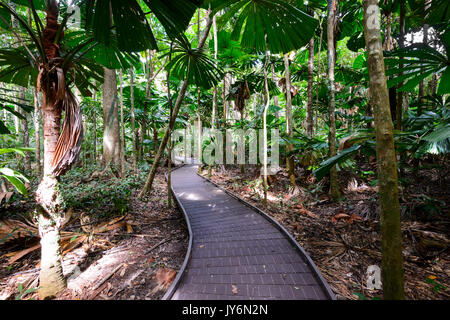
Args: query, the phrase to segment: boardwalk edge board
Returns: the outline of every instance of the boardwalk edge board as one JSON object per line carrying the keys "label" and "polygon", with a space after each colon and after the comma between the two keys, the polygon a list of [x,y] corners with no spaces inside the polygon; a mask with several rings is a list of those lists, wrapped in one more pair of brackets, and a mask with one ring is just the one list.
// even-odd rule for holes
{"label": "boardwalk edge board", "polygon": [[299,252],[306,260],[309,265],[314,271],[320,285],[321,285],[329,299],[336,300],[336,297],[327,282],[323,277],[321,273],[311,258],[304,249],[286,229],[269,215],[260,209],[244,200],[238,196],[224,188],[219,185],[206,177],[202,176],[201,174],[197,173],[197,175],[212,184],[232,197],[245,205],[253,210],[259,214],[275,226],[288,240]]}
{"label": "boardwalk edge board", "polygon": [[[184,275],[185,270],[191,258],[192,250],[193,238],[193,234],[189,218],[185,209],[178,197],[171,187],[170,191],[175,199],[178,206],[181,210],[183,214],[188,228],[189,236],[189,242],[186,254],[184,261],[173,282],[161,300],[170,300],[174,294],[181,280]],[[185,166],[187,164],[183,164],[171,170],[172,172]],[[167,173],[165,176],[166,180],[168,179]]]}
{"label": "boardwalk edge board", "polygon": [[[306,252],[283,226],[262,210],[240,198],[240,197],[220,186],[211,180],[197,173],[197,175],[240,202],[260,215],[276,227],[298,251],[302,257],[304,257],[306,261],[314,272],[320,285],[329,299],[332,300],[336,300],[336,297],[328,284],[321,274],[319,270],[310,257]],[[162,298],[162,300],[171,300],[179,285],[183,277],[188,264],[191,258],[192,254],[193,234],[190,219],[184,207],[171,186],[172,195],[183,214],[189,231],[189,243],[184,261],[172,284]],[[173,169],[172,172],[185,166],[188,164],[183,164]],[[165,177],[167,181],[167,173]]]}

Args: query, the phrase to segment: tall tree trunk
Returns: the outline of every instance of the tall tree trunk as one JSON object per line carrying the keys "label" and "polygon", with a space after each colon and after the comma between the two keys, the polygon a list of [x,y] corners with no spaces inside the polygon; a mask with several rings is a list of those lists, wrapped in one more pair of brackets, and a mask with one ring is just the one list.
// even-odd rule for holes
{"label": "tall tree trunk", "polygon": [[[292,105],[291,82],[289,66],[289,54],[285,54],[284,57],[285,72],[286,92],[286,132],[289,138],[293,138],[293,126]],[[291,156],[287,156],[287,164],[286,162],[288,174],[291,186],[295,188],[296,186],[296,180],[294,168],[294,158],[291,154]],[[286,150],[289,154],[293,149],[293,145],[289,143],[286,146]]]}
{"label": "tall tree trunk", "polygon": [[[216,117],[218,102],[218,90],[217,85],[213,85],[213,94],[212,109],[211,126],[212,130],[216,130]],[[218,48],[218,40],[217,31],[216,16],[214,16],[213,19],[213,26],[212,24],[213,29],[214,51],[214,58],[217,62]],[[211,174],[212,166],[210,165],[208,168],[208,175],[210,178]],[[186,136],[185,134],[185,138],[186,140]]]}
{"label": "tall tree trunk", "polygon": [[133,171],[136,172],[137,166],[138,156],[137,151],[137,147],[136,126],[135,116],[134,95],[134,72],[133,68],[130,68],[129,74],[130,78],[130,88],[131,110],[131,124],[132,138],[133,160]]}
{"label": "tall tree trunk", "polygon": [[[419,91],[418,102],[419,102],[417,111],[418,115],[421,115],[423,110],[424,103],[424,99],[426,92],[426,79],[424,79],[420,82],[419,87]],[[426,46],[428,45],[428,34],[429,26],[430,25],[426,24],[423,27],[423,45]]]}
{"label": "tall tree trunk", "polygon": [[145,146],[144,141],[147,134],[147,129],[148,107],[148,101],[151,95],[151,87],[153,79],[154,72],[155,66],[154,59],[155,51],[151,50],[149,53],[149,59],[146,63],[146,72],[147,82],[145,94],[145,100],[143,110],[142,133],[140,137],[140,152],[139,150],[140,159],[143,159],[145,152]]}
{"label": "tall tree trunk", "polygon": [[[97,92],[95,89],[93,93],[94,109],[92,113],[93,117],[93,137],[94,135],[93,142],[93,161],[96,166],[97,164],[97,102]],[[94,87],[96,87],[96,83],[94,80]]]}
{"label": "tall tree trunk", "polygon": [[117,167],[120,165],[120,131],[117,101],[117,84],[116,71],[112,69],[104,68],[103,98],[103,121],[104,125],[103,142],[103,164],[105,169],[111,164]]}
{"label": "tall tree trunk", "polygon": [[390,112],[389,101],[380,30],[380,13],[377,0],[364,0],[364,27],[366,46],[368,57],[368,67],[370,79],[370,92],[374,110],[378,177],[379,181],[379,197],[381,220],[382,246],[382,266],[383,294],[385,299],[404,299],[403,274],[402,242],[399,201],[398,196],[398,184],[393,133],[393,125]]}
{"label": "tall tree trunk", "polygon": [[266,208],[268,204],[267,194],[268,188],[268,168],[267,170],[268,162],[268,145],[267,139],[268,141],[267,134],[267,113],[270,103],[270,96],[268,82],[268,71],[269,53],[267,48],[265,54],[264,77],[264,98],[265,96],[264,102],[265,108],[264,106],[263,121],[263,180],[264,196],[263,203]]}
{"label": "tall tree trunk", "polygon": [[313,87],[314,65],[314,34],[309,43],[309,48],[308,71],[307,94],[307,127],[307,135],[312,138],[313,135],[314,124],[313,115]]}
{"label": "tall tree trunk", "polygon": [[36,175],[39,178],[41,174],[41,153],[40,148],[41,150],[40,141],[40,114],[39,101],[39,97],[38,93],[36,89],[33,90],[34,94],[34,115],[33,119],[35,138],[35,153],[36,165],[35,169]]}
{"label": "tall tree trunk", "polygon": [[[24,147],[29,147],[29,139],[28,120],[28,116],[26,112],[22,110],[23,109],[15,105],[15,111],[24,117],[24,119],[20,119],[15,115],[15,126],[18,143]],[[22,160],[19,155],[19,163],[23,160],[24,167],[23,165],[24,170],[29,171],[31,170],[31,165],[29,153],[25,153],[25,155]],[[17,86],[17,92],[18,90],[17,99],[17,103],[25,103],[25,88],[21,86]],[[11,24],[14,29],[19,29],[19,21],[13,16],[11,16]],[[15,46],[19,46],[20,41],[18,37],[14,37],[16,43]],[[16,4],[10,3],[12,9],[16,12]]]}
{"label": "tall tree trunk", "polygon": [[[27,113],[21,109],[20,113],[25,118],[21,120],[22,138],[22,146],[28,148],[29,146],[29,134],[28,117],[28,113]],[[25,153],[24,162],[24,167],[25,171],[31,171],[31,161],[29,153]],[[20,103],[24,103],[25,101],[25,88],[23,87],[19,87],[19,99]]]}
{"label": "tall tree trunk", "polygon": [[[167,127],[163,138],[159,147],[158,152],[156,156],[150,172],[148,176],[145,184],[139,195],[140,199],[151,190],[153,182],[163,154],[164,150],[166,147],[170,134],[174,127],[176,119],[185,95],[188,85],[188,80],[184,80],[184,81],[180,89],[179,94],[175,103],[172,116],[170,119],[168,127]],[[205,29],[201,39],[198,44],[198,48],[203,48],[204,46],[212,25],[212,20],[208,13],[207,17]]]}
{"label": "tall tree trunk", "polygon": [[[62,199],[59,189],[59,182],[58,178],[53,171],[54,168],[52,163],[54,159],[60,135],[60,124],[62,111],[55,97],[57,95],[51,90],[49,82],[42,87],[43,104],[43,108],[44,156],[43,177],[37,189],[35,196],[38,207],[37,209],[38,213],[39,234],[41,239],[41,259],[39,284],[40,288],[38,292],[40,299],[44,299],[55,295],[66,287],[65,280],[63,276],[62,263],[62,258],[59,243],[60,237],[59,230],[65,215],[62,209]],[[56,0],[50,0],[47,5],[46,16],[46,26],[44,32],[44,44],[47,60],[54,59],[60,57],[58,44],[54,44],[57,31],[59,27],[58,20],[59,11]]]}
{"label": "tall tree trunk", "polygon": [[[402,130],[403,113],[405,104],[406,96],[404,92],[397,90],[397,97],[396,120],[396,130]],[[399,26],[400,30],[399,39],[399,48],[405,48],[405,38],[406,34],[405,25],[406,9],[405,7],[406,5],[404,1],[400,1],[400,17]],[[403,68],[405,66],[402,64],[400,64],[399,68]],[[403,82],[399,83],[399,87],[403,86]],[[402,72],[399,76],[403,76]]]}
{"label": "tall tree trunk", "polygon": [[316,97],[315,116],[315,128],[317,132],[318,130],[318,118],[319,98],[319,88],[321,69],[321,52],[323,36],[323,32],[322,21],[320,21],[320,37],[319,41],[320,41],[319,45],[318,58],[318,64],[317,62],[318,69],[316,85]]}
{"label": "tall tree trunk", "polygon": [[120,82],[120,117],[121,139],[121,161],[120,159],[121,165],[121,175],[122,179],[125,178],[125,150],[126,152],[125,135],[124,114],[124,109],[123,88],[123,72],[124,71],[120,70],[120,76],[119,74]]}
{"label": "tall tree trunk", "polygon": [[[327,32],[328,54],[328,70],[329,92],[329,125],[330,129],[329,136],[329,153],[330,157],[336,156],[336,131],[335,108],[335,49],[334,34],[336,17],[337,1],[339,0],[328,0],[328,5],[327,9],[328,13],[327,22]],[[340,197],[337,168],[333,166],[330,171],[330,193],[331,197],[335,202],[339,201]]]}

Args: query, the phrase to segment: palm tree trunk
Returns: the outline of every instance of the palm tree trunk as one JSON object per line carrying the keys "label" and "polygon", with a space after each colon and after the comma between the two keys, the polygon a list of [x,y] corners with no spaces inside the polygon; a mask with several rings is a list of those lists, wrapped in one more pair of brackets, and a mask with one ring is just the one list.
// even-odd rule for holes
{"label": "palm tree trunk", "polygon": [[[284,57],[285,72],[286,92],[286,132],[289,138],[293,138],[293,124],[292,105],[291,82],[289,66],[289,54],[285,54]],[[287,162],[286,160],[287,170],[291,186],[295,188],[296,186],[296,180],[294,166],[294,158],[291,154],[291,156],[287,156]],[[286,146],[287,154],[293,150],[293,145],[289,143]]]}
{"label": "palm tree trunk", "polygon": [[117,102],[117,85],[116,70],[104,68],[105,72],[105,80],[103,86],[103,117],[104,123],[103,146],[103,163],[105,170],[112,164],[118,167],[120,164],[120,130],[118,113]]}
{"label": "palm tree trunk", "polygon": [[308,68],[308,72],[307,95],[307,135],[312,138],[313,135],[314,124],[313,115],[313,87],[314,65],[314,35],[309,42],[309,51]]}
{"label": "palm tree trunk", "polygon": [[121,175],[122,179],[125,178],[125,150],[126,152],[125,143],[125,136],[124,115],[124,109],[123,88],[123,72],[124,71],[120,70],[119,79],[120,77],[120,117],[121,139]]}
{"label": "palm tree trunk", "polygon": [[137,150],[137,140],[135,131],[136,131],[135,115],[134,96],[134,72],[133,68],[130,68],[130,74],[129,72],[130,80],[130,88],[131,110],[131,122],[132,130],[131,128],[132,133],[133,157],[133,171],[136,172],[137,166],[138,157]]}
{"label": "palm tree trunk", "polygon": [[[329,92],[329,120],[330,124],[329,141],[329,156],[332,157],[336,155],[336,131],[335,108],[335,50],[334,33],[336,16],[337,0],[328,0],[328,5],[327,12],[328,10],[327,32],[328,54],[328,70]],[[336,166],[333,166],[330,171],[330,195],[334,202],[339,201],[340,195],[338,180],[338,175]]]}
{"label": "palm tree trunk", "polygon": [[[268,154],[267,121],[267,113],[270,103],[270,96],[268,82],[268,69],[267,71],[269,60],[269,52],[266,48],[265,56],[264,75],[264,104],[265,104],[263,116],[263,181],[264,195],[263,204],[267,209],[268,201],[267,197],[268,185],[268,171],[267,167],[268,165]],[[267,47],[267,43],[266,46]]]}
{"label": "palm tree trunk", "polygon": [[34,89],[34,115],[33,119],[35,138],[35,150],[36,168],[35,166],[36,177],[40,177],[41,173],[41,153],[40,148],[41,150],[40,143],[40,114],[39,103],[38,99],[39,99],[38,93],[36,89]]}
{"label": "palm tree trunk", "polygon": [[[93,161],[96,166],[97,164],[97,118],[96,114],[97,110],[97,103],[96,105],[97,99],[97,91],[94,91],[93,93],[94,109],[92,113],[93,117]],[[94,80],[94,87],[96,87],[96,83]]]}
{"label": "palm tree trunk", "polygon": [[[397,92],[397,97],[396,120],[396,130],[402,130],[403,112],[404,107],[405,103],[405,93],[399,90]],[[405,48],[405,35],[406,37],[405,22],[406,10],[404,1],[400,1],[400,19],[399,26],[400,30],[399,41],[399,48]],[[405,66],[402,64],[400,64],[400,70]],[[403,82],[399,83],[399,87],[403,86]],[[403,76],[402,72],[399,76]]]}
{"label": "palm tree trunk", "polygon": [[[60,135],[61,109],[54,97],[56,95],[52,91],[49,84],[42,87],[43,104],[43,108],[44,156],[43,177],[36,191],[36,201],[38,204],[38,214],[39,232],[41,240],[41,266],[39,282],[40,288],[38,293],[41,300],[55,295],[66,287],[65,281],[61,264],[62,258],[59,245],[60,236],[59,231],[60,226],[65,216],[62,210],[62,199],[59,189],[59,184],[58,177],[54,175],[52,164]],[[44,31],[44,43],[47,60],[54,59],[59,57],[59,47],[54,43],[56,34],[59,27],[58,22],[58,6],[56,0],[50,0],[47,5],[46,18],[46,27]]]}
{"label": "palm tree trunk", "polygon": [[319,88],[321,69],[321,52],[323,36],[323,32],[322,21],[320,21],[320,33],[318,57],[318,62],[317,64],[318,68],[316,86],[316,97],[315,116],[315,128],[317,132],[318,130],[318,118],[319,98]]}
{"label": "palm tree trunk", "polygon": [[383,294],[385,299],[404,299],[403,274],[402,242],[399,201],[398,196],[398,183],[393,134],[393,124],[391,118],[387,85],[381,39],[378,0],[364,0],[364,26],[366,46],[368,54],[368,67],[370,79],[370,92],[374,110],[378,177],[379,181],[379,197],[381,221],[382,245],[382,266]]}

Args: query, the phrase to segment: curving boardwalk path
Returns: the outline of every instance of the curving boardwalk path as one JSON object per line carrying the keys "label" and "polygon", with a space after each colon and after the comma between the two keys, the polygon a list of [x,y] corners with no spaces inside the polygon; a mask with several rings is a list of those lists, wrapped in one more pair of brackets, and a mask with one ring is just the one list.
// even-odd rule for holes
{"label": "curving boardwalk path", "polygon": [[177,277],[163,299],[184,300],[236,300],[240,299],[251,300],[278,299],[336,299],[330,289],[309,257],[279,225],[231,196],[203,178],[197,175],[197,166],[186,165],[172,172],[172,189],[179,204],[185,215],[191,236],[189,249],[185,262]]}

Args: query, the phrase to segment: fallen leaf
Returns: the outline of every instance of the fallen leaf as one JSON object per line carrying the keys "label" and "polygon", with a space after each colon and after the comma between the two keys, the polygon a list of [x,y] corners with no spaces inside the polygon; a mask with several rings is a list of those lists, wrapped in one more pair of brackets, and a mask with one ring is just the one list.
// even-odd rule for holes
{"label": "fallen leaf", "polygon": [[127,234],[128,233],[133,233],[133,229],[129,223],[126,223]]}
{"label": "fallen leaf", "polygon": [[172,269],[168,268],[160,268],[156,273],[155,277],[159,286],[166,289],[169,287],[174,280],[176,275],[176,271]]}
{"label": "fallen leaf", "polygon": [[334,215],[331,220],[334,223],[338,222],[339,220],[346,219],[350,219],[350,216],[348,214],[344,213],[340,213],[335,215]]}
{"label": "fallen leaf", "polygon": [[200,245],[199,248],[204,248],[204,245]]}

